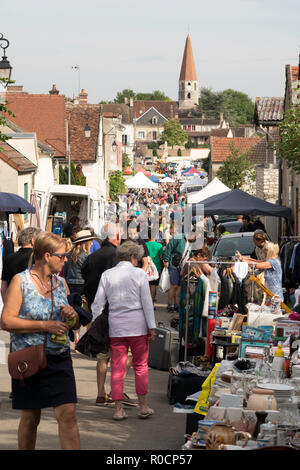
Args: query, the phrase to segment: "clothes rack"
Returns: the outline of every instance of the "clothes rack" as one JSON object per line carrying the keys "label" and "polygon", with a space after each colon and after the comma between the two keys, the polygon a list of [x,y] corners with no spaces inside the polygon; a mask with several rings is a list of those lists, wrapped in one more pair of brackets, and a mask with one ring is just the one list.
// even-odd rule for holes
{"label": "clothes rack", "polygon": [[[192,261],[188,261],[184,264],[188,264],[187,288],[186,305],[186,309],[185,313],[186,317],[185,320],[184,355],[184,361],[187,361],[187,355],[188,333],[188,329],[189,309],[189,291],[190,283],[189,285],[190,277],[190,265],[193,264],[209,264],[213,267],[225,265],[233,265],[237,262],[239,262],[237,260],[227,261],[198,261],[190,260]],[[252,279],[251,284],[251,299],[253,303],[253,285],[254,281]],[[250,269],[251,267],[254,271],[254,268],[256,263],[248,263]]]}

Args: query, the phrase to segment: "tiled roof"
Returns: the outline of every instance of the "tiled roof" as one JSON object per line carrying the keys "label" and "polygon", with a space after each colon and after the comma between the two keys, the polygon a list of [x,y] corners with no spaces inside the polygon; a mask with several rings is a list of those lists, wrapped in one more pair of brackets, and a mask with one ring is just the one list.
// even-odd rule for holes
{"label": "tiled roof", "polygon": [[133,102],[133,116],[135,119],[140,117],[143,114],[149,109],[153,107],[162,114],[165,118],[170,119],[176,119],[178,107],[178,103],[174,101],[170,101],[148,100],[138,100]]}
{"label": "tiled roof", "polygon": [[[8,127],[15,133],[19,134],[24,132],[24,130],[22,129],[14,123],[10,121],[6,116],[5,118],[5,122],[7,127]],[[49,145],[47,145],[38,140],[37,143],[38,146],[43,152],[48,153],[52,153],[53,155],[54,149]]]}
{"label": "tiled roof", "polygon": [[220,119],[210,119],[199,117],[186,117],[182,118],[179,118],[181,124],[185,125],[220,125]]}
{"label": "tiled roof", "polygon": [[121,104],[118,103],[114,104],[102,104],[102,106],[103,114],[108,112],[113,113],[115,113],[122,116],[122,124],[128,124],[132,123],[132,115],[129,104]]}
{"label": "tiled roof", "polygon": [[[100,105],[81,105],[69,103],[66,106],[67,117],[70,122],[70,143],[71,161],[78,162],[96,162],[99,131],[100,109]],[[91,136],[86,139],[84,130],[87,122],[91,130]]]}
{"label": "tiled roof", "polygon": [[260,97],[256,98],[255,105],[255,121],[259,124],[270,123],[274,122],[274,124],[283,119],[284,103],[284,97]]}
{"label": "tiled roof", "polygon": [[229,132],[230,132],[230,128],[223,128],[221,129],[212,129],[210,132],[210,136],[225,137],[227,137]]}
{"label": "tiled roof", "polygon": [[211,148],[212,162],[214,163],[226,161],[227,157],[231,155],[231,149],[232,143],[241,153],[245,153],[249,150],[259,141],[259,137],[245,138],[236,138],[216,137],[212,136],[210,140]]}
{"label": "tiled roof", "polygon": [[66,126],[65,121],[66,117],[65,110],[65,98],[63,95],[39,94],[30,94],[22,92],[11,92],[6,94],[6,98],[8,102],[7,106],[17,117],[10,116],[10,120],[26,132],[35,132],[39,141],[52,147],[55,151],[55,157],[61,157],[66,155]]}
{"label": "tiled roof", "polygon": [[36,170],[37,166],[28,159],[21,153],[15,149],[6,142],[1,142],[0,159],[5,162],[20,173],[26,173],[31,172]]}
{"label": "tiled roof", "polygon": [[[267,154],[267,141],[266,137],[263,137],[253,146],[247,156],[251,162],[257,165],[263,164],[266,162]],[[275,127],[270,130],[269,144],[273,143],[279,143],[280,139],[279,127]],[[269,163],[272,163],[273,159],[273,153],[269,145],[268,155]]]}
{"label": "tiled roof", "polygon": [[196,70],[193,53],[190,36],[188,35],[186,39],[185,47],[184,52],[182,63],[179,80],[186,81],[197,81],[197,75]]}

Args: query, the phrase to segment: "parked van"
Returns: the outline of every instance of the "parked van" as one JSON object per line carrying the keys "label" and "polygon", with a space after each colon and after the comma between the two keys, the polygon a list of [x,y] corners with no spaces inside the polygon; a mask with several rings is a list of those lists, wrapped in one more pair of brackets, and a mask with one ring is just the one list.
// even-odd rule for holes
{"label": "parked van", "polygon": [[104,224],[105,212],[105,200],[97,189],[84,186],[74,185],[65,185],[59,184],[50,187],[47,194],[38,194],[41,200],[41,207],[44,208],[42,213],[44,229],[55,233],[62,234],[64,225],[70,220],[72,216],[78,216],[80,220],[80,226],[83,228],[89,226],[94,228],[96,234],[100,234],[102,228]]}

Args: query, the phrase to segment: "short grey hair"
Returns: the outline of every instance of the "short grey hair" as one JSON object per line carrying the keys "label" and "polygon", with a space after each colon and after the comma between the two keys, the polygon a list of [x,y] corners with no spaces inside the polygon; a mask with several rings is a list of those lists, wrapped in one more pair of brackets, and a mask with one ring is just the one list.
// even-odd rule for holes
{"label": "short grey hair", "polygon": [[34,241],[37,237],[42,231],[41,229],[33,227],[29,227],[22,230],[21,231],[18,236],[18,245],[21,246],[27,245],[32,243],[32,238]]}
{"label": "short grey hair", "polygon": [[119,261],[131,261],[132,256],[138,260],[141,260],[144,254],[144,250],[143,246],[138,244],[138,243],[131,241],[126,241],[119,246],[117,250],[117,253]]}

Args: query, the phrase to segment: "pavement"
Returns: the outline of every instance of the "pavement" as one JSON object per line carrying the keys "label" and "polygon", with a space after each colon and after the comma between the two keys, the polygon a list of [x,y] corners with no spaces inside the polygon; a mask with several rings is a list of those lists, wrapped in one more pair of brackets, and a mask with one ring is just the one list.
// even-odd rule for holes
{"label": "pavement", "polygon": [[[77,386],[78,401],[77,414],[82,450],[167,450],[180,451],[184,441],[186,414],[173,413],[173,405],[170,405],[167,396],[169,372],[149,368],[149,388],[148,405],[155,410],[154,416],[145,420],[137,419],[138,408],[132,407],[125,407],[129,418],[119,423],[113,420],[114,407],[97,407],[95,403],[97,393],[96,380],[96,361],[72,351],[72,357]],[[0,450],[17,450],[17,434],[20,411],[12,409],[9,397],[10,389],[10,377],[8,373],[6,361],[8,352],[9,334],[0,330]],[[42,416],[38,431],[37,443],[36,448],[40,450],[56,450],[60,449],[57,424],[53,412],[53,408],[42,410]],[[166,295],[158,293],[155,314],[157,323],[162,321],[165,326],[169,326],[170,314],[166,312]],[[124,391],[132,398],[136,398],[135,391],[133,370],[131,368],[125,380]],[[109,368],[107,379],[108,391],[110,388],[110,370]]]}

